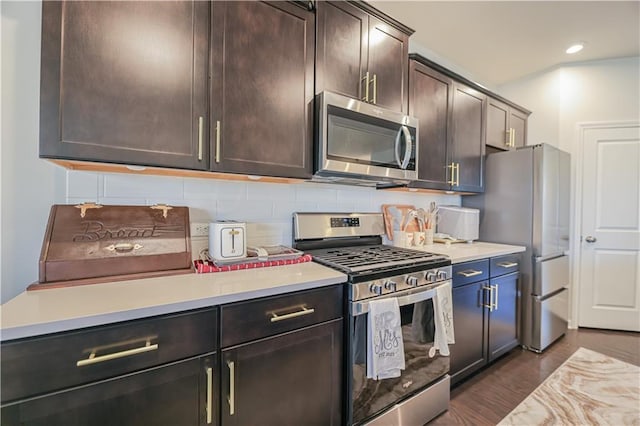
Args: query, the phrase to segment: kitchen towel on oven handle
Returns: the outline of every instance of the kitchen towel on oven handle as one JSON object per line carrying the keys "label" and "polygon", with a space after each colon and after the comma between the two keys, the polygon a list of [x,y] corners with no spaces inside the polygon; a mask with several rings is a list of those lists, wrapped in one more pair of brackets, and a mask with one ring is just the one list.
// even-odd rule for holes
{"label": "kitchen towel on oven handle", "polygon": [[433,298],[434,306],[435,333],[434,340],[434,348],[438,350],[442,356],[449,356],[450,352],[447,345],[455,343],[455,338],[453,324],[452,299],[452,286],[450,281],[436,288],[436,293]]}
{"label": "kitchen towel on oven handle", "polygon": [[379,300],[369,301],[368,325],[367,362],[367,378],[378,380],[397,377],[401,376],[401,370],[405,369],[405,358],[399,305],[396,298],[390,298]]}

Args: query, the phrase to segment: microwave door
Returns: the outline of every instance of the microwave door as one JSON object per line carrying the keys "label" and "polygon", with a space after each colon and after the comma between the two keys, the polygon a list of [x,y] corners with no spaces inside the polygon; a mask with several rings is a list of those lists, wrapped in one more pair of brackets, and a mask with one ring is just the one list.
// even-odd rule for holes
{"label": "microwave door", "polygon": [[406,183],[417,178],[416,152],[417,148],[417,120],[410,117],[324,91],[321,97],[317,138],[318,144],[318,166],[313,176],[343,178],[350,177],[382,182]]}

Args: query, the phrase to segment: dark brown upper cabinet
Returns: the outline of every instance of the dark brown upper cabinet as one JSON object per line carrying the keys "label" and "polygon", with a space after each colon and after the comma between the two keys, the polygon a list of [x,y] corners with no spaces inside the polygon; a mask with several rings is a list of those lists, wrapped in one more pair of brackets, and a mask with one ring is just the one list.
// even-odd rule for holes
{"label": "dark brown upper cabinet", "polygon": [[456,81],[454,87],[453,103],[451,124],[452,128],[452,144],[453,148],[451,169],[456,173],[452,178],[452,189],[462,192],[484,192],[484,172],[486,105],[487,95]]}
{"label": "dark brown upper cabinet", "polygon": [[402,112],[407,112],[407,97],[408,39],[414,31],[362,2],[328,1],[318,1],[317,5],[316,20],[317,35],[316,58],[316,93],[327,90],[375,104],[382,107]]}
{"label": "dark brown upper cabinet", "polygon": [[464,192],[480,192],[484,190],[483,168],[484,160],[486,95],[417,60],[411,59],[409,71],[409,114],[419,119],[418,176],[419,180],[411,183],[409,187]]}
{"label": "dark brown upper cabinet", "polygon": [[42,5],[41,89],[40,96],[40,156],[46,158],[69,159],[202,170],[207,170],[209,165],[208,134],[208,68],[209,2],[156,2],[46,2]]}
{"label": "dark brown upper cabinet", "polygon": [[489,96],[487,110],[487,145],[502,150],[512,150],[526,145],[527,120],[529,113],[511,106],[506,103]]}
{"label": "dark brown upper cabinet", "polygon": [[211,95],[210,99],[211,117],[211,167],[213,171],[272,176],[307,178],[312,174],[314,58],[314,14],[303,7],[290,2],[265,2],[240,1],[236,2],[212,2],[211,61]]}
{"label": "dark brown upper cabinet", "polygon": [[451,186],[449,176],[450,172],[447,167],[450,163],[451,148],[451,128],[450,124],[453,96],[453,80],[449,77],[411,59],[409,77],[409,107],[408,114],[419,119],[418,176],[420,186],[435,189],[449,190]]}

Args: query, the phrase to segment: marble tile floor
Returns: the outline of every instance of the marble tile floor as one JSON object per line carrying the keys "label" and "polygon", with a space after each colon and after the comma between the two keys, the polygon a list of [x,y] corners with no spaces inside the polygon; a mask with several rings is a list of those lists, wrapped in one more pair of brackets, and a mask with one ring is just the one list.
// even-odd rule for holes
{"label": "marble tile floor", "polygon": [[579,348],[572,356],[553,373],[531,394],[497,425],[502,426],[566,424],[571,425],[629,425],[640,424],[640,367],[630,364],[585,348]]}
{"label": "marble tile floor", "polygon": [[569,330],[567,334],[549,347],[544,353],[538,354],[518,348],[513,350],[488,367],[459,384],[451,392],[451,401],[449,410],[431,421],[430,426],[454,425],[495,426],[540,385],[579,348],[583,347],[640,367],[640,333],[589,329],[582,328],[577,330]]}

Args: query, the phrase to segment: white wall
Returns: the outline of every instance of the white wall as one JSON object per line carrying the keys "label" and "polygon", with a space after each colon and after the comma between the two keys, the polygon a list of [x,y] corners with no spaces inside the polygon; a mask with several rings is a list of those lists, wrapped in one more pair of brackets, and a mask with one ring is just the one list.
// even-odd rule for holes
{"label": "white wall", "polygon": [[1,172],[2,176],[1,237],[0,253],[1,257],[1,297],[3,302],[15,295],[37,279],[37,265],[50,206],[63,198],[64,173],[38,158],[40,56],[40,38],[41,2],[12,2],[2,1],[0,5],[2,18],[1,31],[2,88],[1,92],[2,114]]}
{"label": "white wall", "polygon": [[191,220],[206,222],[216,219],[234,219],[249,221],[248,234],[251,242],[262,244],[272,243],[291,244],[291,213],[295,211],[379,211],[382,203],[403,203],[426,207],[431,200],[441,204],[460,204],[460,197],[379,191],[373,189],[309,183],[290,185],[128,175],[69,172],[38,158],[41,2],[8,2],[3,0],[1,4],[2,20],[2,98],[1,192],[2,198],[1,221],[1,301],[5,302],[19,293],[38,278],[38,260],[51,204],[95,201],[107,204],[152,204],[157,202],[190,206]]}
{"label": "white wall", "polygon": [[552,144],[571,153],[575,153],[577,142],[577,122],[633,120],[638,119],[640,108],[640,57],[631,57],[563,65],[499,87],[497,92],[507,98],[533,111],[529,119],[528,144],[535,144],[543,142]]}
{"label": "white wall", "polygon": [[[571,243],[571,252],[574,258],[573,269],[577,268],[575,252],[580,248],[579,235],[580,201],[580,196],[576,192],[576,180],[580,178],[577,171],[582,170],[580,154],[578,124],[587,122],[626,121],[640,120],[640,57],[633,57],[578,63],[558,67],[520,80],[498,88],[498,93],[533,111],[529,119],[528,144],[537,144],[542,142],[549,143],[570,153],[572,157],[571,209],[573,213],[572,228],[574,232]],[[572,300],[570,326],[577,327],[577,291],[580,284],[573,279],[571,296]]]}

